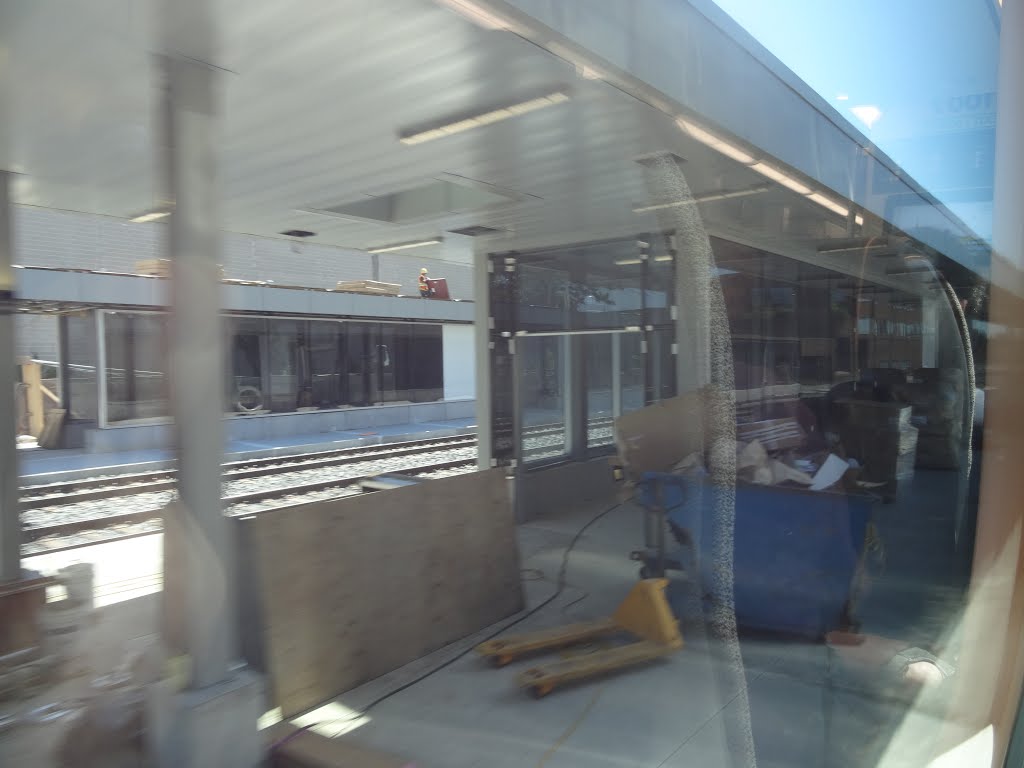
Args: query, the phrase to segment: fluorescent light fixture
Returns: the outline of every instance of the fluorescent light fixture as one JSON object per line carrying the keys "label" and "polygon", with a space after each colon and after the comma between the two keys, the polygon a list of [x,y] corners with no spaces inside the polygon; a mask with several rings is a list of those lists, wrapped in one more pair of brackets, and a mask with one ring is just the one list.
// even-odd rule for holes
{"label": "fluorescent light fixture", "polygon": [[829,210],[830,210],[843,217],[849,216],[849,212],[847,208],[827,197],[819,193],[815,193],[807,196],[808,199]]}
{"label": "fluorescent light fixture", "polygon": [[400,143],[407,145],[415,145],[467,131],[568,101],[570,97],[566,92],[557,91],[540,97],[490,111],[430,129],[399,136]]}
{"label": "fluorescent light fixture", "polygon": [[380,247],[366,250],[368,253],[375,254],[392,252],[438,244],[443,241],[438,238],[425,240],[403,243]]}
{"label": "fluorescent light fixture", "polygon": [[618,266],[638,265],[643,263],[643,259],[639,258],[628,258],[626,259],[620,259],[615,261],[614,264]]}
{"label": "fluorescent light fixture", "polygon": [[858,226],[863,226],[865,222],[863,215],[856,214],[854,218],[855,224]]}
{"label": "fluorescent light fixture", "polygon": [[634,213],[644,213],[706,202],[743,197],[767,191],[770,187],[768,184],[745,189],[701,194],[688,199],[644,206],[637,206],[633,208]]}
{"label": "fluorescent light fixture", "polygon": [[657,262],[669,262],[673,260],[673,256],[666,254],[664,255],[655,256],[654,261]]}
{"label": "fluorescent light fixture", "polygon": [[694,124],[682,118],[676,118],[678,127],[693,138],[714,149],[720,153],[745,165],[750,165],[755,162],[755,158],[738,148]]}
{"label": "fluorescent light fixture", "polygon": [[435,0],[441,5],[446,7],[485,29],[492,30],[504,30],[510,28],[510,24],[505,19],[469,0]]}
{"label": "fluorescent light fixture", "polygon": [[757,162],[751,166],[752,169],[764,176],[802,195],[809,195],[813,190],[774,167],[762,162]]}
{"label": "fluorescent light fixture", "polygon": [[170,215],[171,211],[169,210],[155,210],[153,211],[145,212],[132,217],[128,220],[134,223],[146,223],[164,218]]}

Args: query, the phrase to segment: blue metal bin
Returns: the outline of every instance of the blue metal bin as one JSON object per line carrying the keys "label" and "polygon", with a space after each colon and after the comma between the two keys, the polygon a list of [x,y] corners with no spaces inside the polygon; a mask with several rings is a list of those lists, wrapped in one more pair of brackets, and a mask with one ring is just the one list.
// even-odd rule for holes
{"label": "blue metal bin", "polygon": [[[744,628],[817,636],[848,625],[850,605],[875,500],[872,496],[737,483],[735,487],[735,515],[733,547],[733,594],[737,624]],[[725,590],[713,557],[716,512],[726,490],[707,479],[659,473],[646,473],[639,484],[638,499],[647,509],[663,512],[670,530],[690,557],[674,558],[691,564],[706,602],[722,602]],[[662,564],[674,561],[660,554]],[[646,567],[657,567],[650,560]]]}

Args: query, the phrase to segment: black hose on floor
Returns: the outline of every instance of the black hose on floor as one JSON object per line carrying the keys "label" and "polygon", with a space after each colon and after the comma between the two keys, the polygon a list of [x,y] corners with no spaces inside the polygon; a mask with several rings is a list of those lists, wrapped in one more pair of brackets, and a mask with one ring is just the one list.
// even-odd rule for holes
{"label": "black hose on floor", "polygon": [[[556,591],[539,604],[522,615],[480,640],[477,644],[490,640],[494,638],[539,612],[562,594],[566,587],[566,578],[570,554],[585,532],[600,520],[623,505],[619,502],[598,513],[579,529],[564,551],[558,575]],[[410,681],[375,699],[361,709],[365,713],[392,697],[423,681],[469,654],[477,646],[474,644],[437,666]]]}

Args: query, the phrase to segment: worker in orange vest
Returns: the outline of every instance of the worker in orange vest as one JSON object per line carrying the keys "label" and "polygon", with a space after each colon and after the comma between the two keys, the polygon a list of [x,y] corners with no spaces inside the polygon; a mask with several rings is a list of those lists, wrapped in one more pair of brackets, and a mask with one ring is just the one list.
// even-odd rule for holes
{"label": "worker in orange vest", "polygon": [[432,289],[429,283],[429,280],[427,276],[428,271],[426,268],[422,268],[418,278],[418,285],[421,298],[429,298],[432,294]]}

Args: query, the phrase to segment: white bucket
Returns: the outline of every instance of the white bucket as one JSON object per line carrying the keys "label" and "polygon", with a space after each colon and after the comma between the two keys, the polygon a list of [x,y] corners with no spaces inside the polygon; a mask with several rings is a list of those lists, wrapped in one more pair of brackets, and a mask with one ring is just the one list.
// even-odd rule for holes
{"label": "white bucket", "polygon": [[75,563],[58,570],[57,575],[58,579],[65,587],[68,600],[77,605],[91,610],[94,606],[94,569],[92,563]]}

